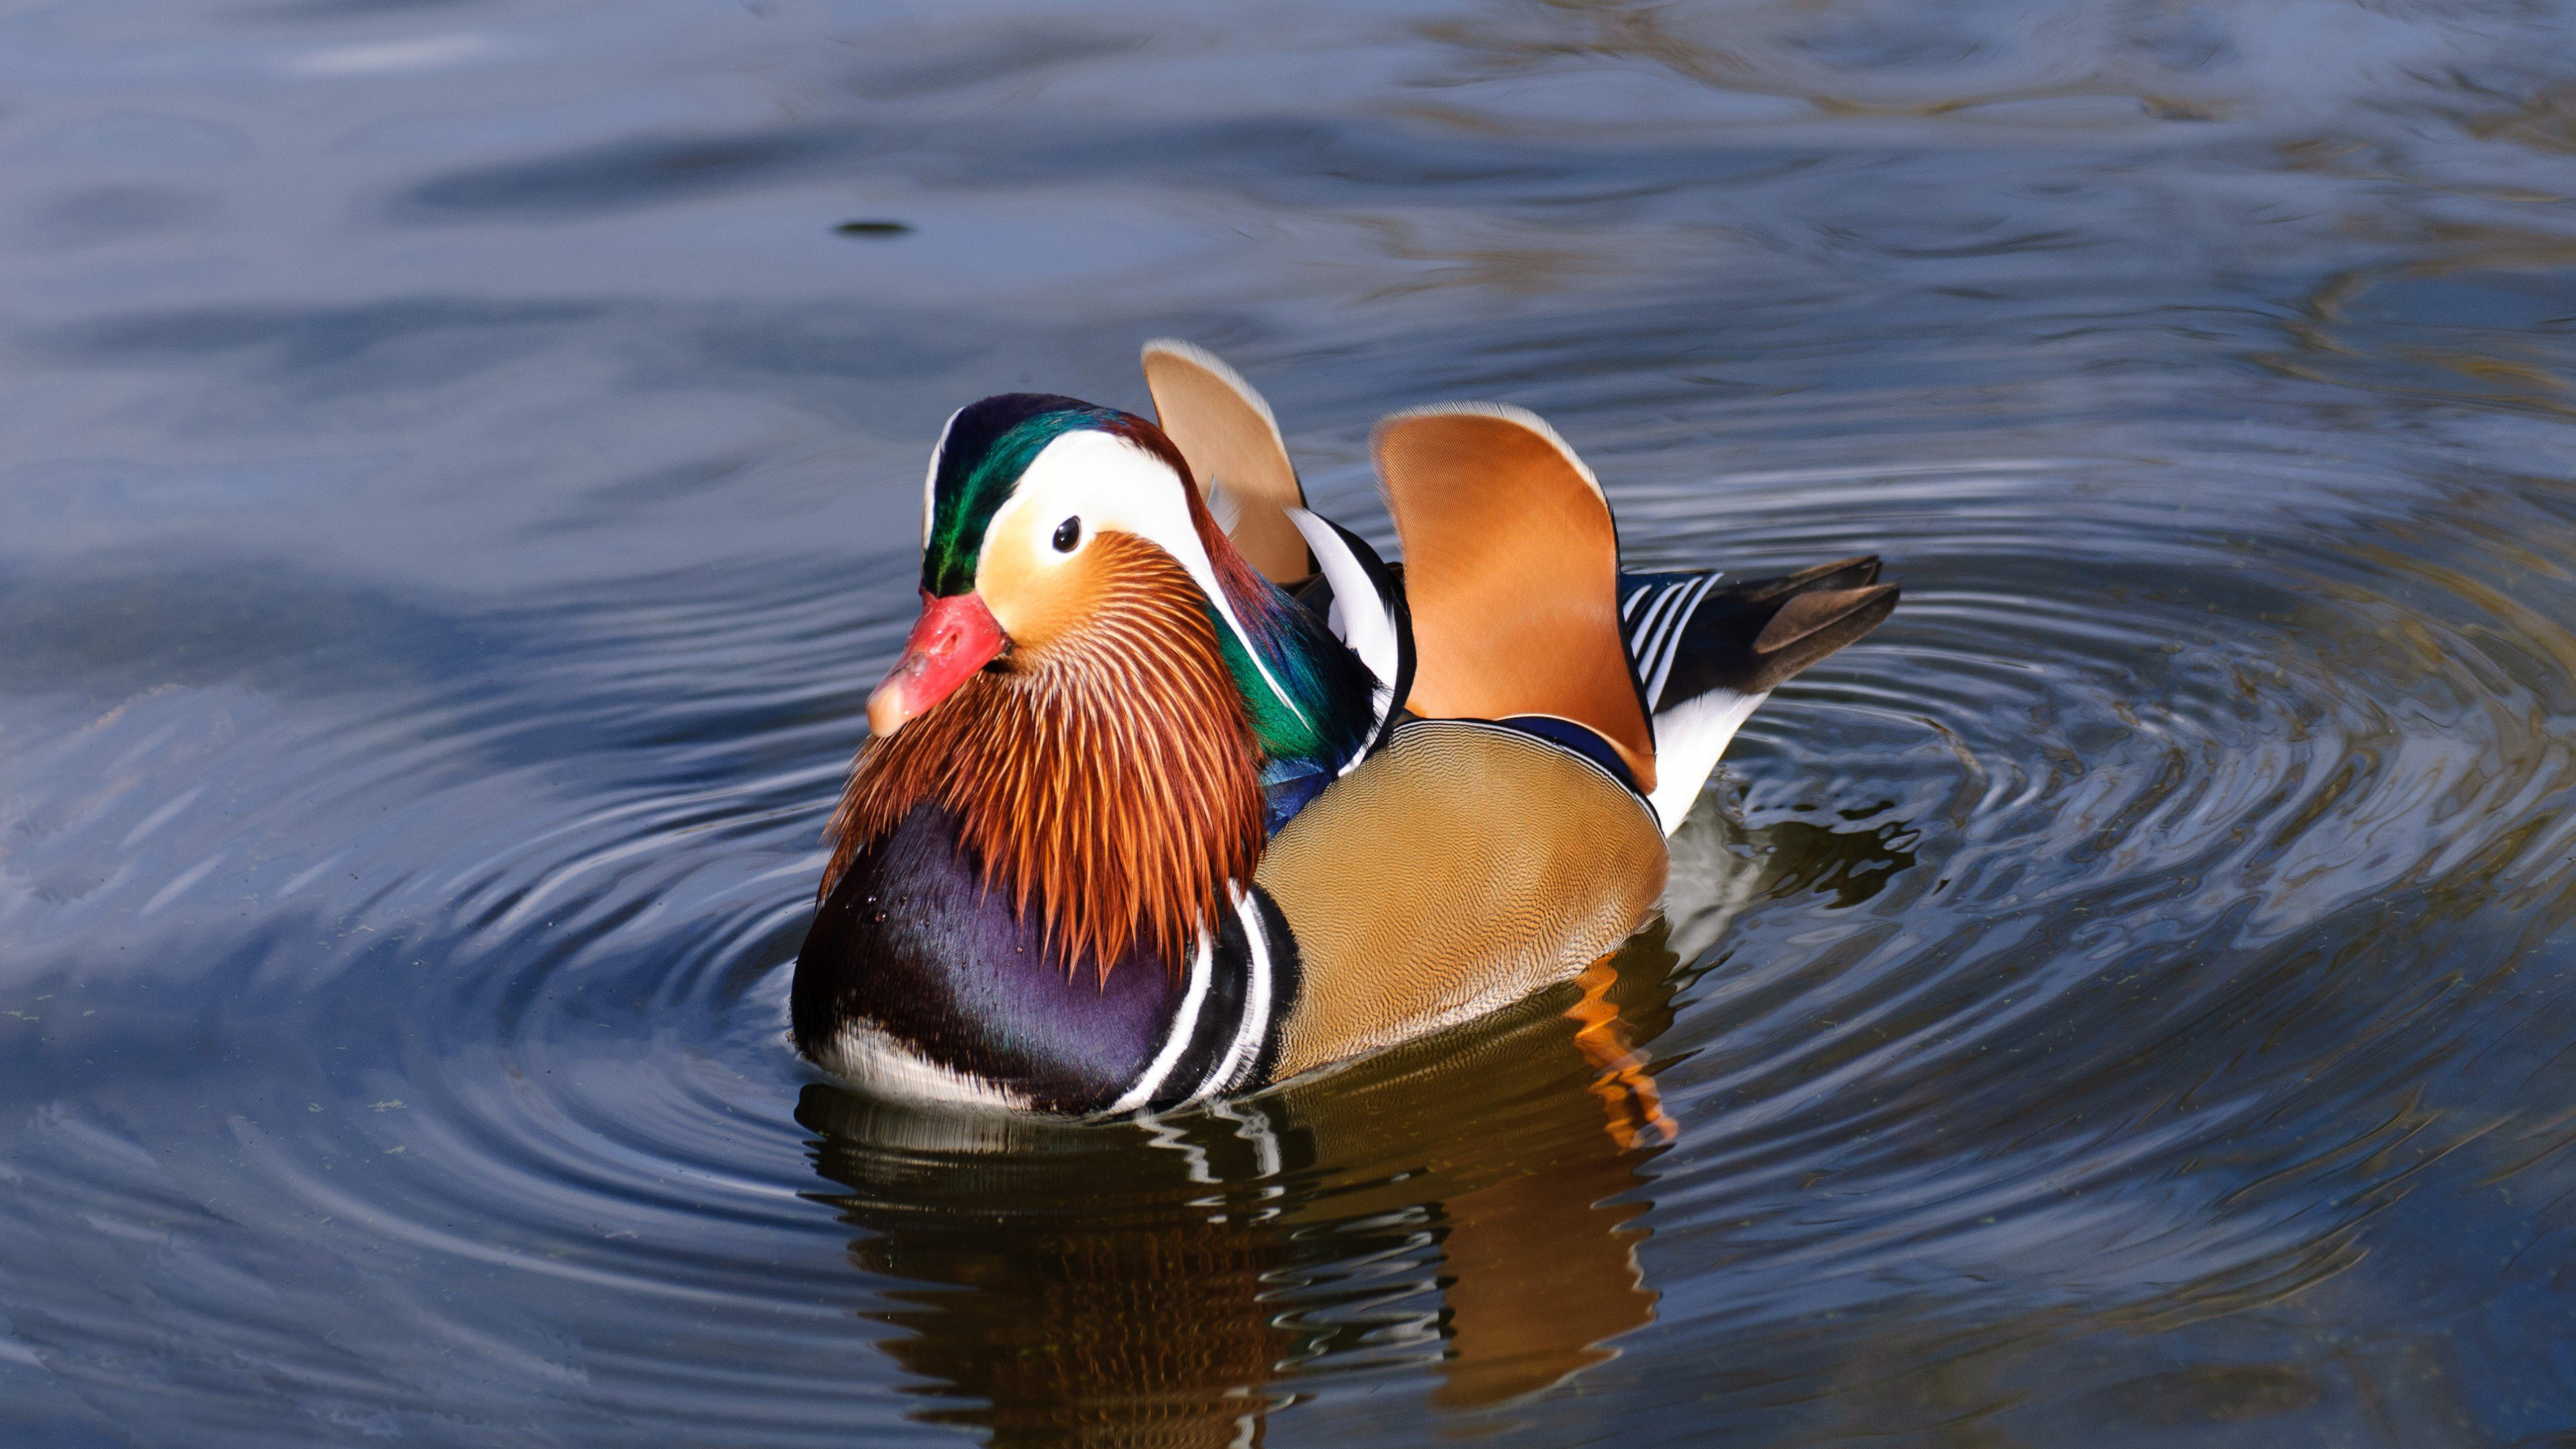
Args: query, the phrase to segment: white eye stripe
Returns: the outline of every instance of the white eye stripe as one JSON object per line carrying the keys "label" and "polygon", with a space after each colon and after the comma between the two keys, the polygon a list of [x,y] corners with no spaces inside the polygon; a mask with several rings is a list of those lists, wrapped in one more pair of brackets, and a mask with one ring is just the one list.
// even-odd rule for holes
{"label": "white eye stripe", "polygon": [[[1188,508],[1186,485],[1158,455],[1124,437],[1083,428],[1052,439],[1026,467],[1011,497],[986,525],[981,557],[990,557],[992,540],[1008,529],[1034,527],[1051,530],[1062,517],[1080,516],[1087,533],[1113,529],[1136,535],[1160,547],[1182,565],[1242,647],[1267,689],[1302,722],[1311,724],[1310,716],[1267,667],[1229,596],[1220,585]],[[1047,548],[1037,557],[1064,557]]]}

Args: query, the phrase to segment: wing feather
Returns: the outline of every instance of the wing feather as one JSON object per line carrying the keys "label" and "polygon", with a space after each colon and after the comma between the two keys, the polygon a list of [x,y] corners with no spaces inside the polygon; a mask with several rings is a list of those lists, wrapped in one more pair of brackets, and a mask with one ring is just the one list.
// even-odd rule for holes
{"label": "wing feather", "polygon": [[1304,506],[1303,493],[1271,409],[1258,392],[1211,352],[1176,339],[1155,339],[1144,346],[1141,360],[1162,429],[1180,450],[1198,484],[1238,550],[1270,580],[1285,584],[1304,579],[1315,571],[1305,540],[1285,510]]}
{"label": "wing feather", "polygon": [[1501,719],[1517,715],[1550,715],[1590,729],[1615,749],[1645,791],[1654,787],[1655,744],[1622,641],[1615,523],[1598,483],[1562,439],[1532,413],[1490,404],[1417,409],[1382,421],[1374,438],[1376,461],[1402,545],[1417,661],[1409,708],[1425,717]]}

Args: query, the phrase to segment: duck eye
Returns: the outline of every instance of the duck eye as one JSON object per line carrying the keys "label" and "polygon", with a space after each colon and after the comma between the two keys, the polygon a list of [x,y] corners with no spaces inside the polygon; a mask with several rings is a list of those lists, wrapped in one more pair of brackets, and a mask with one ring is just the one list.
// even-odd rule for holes
{"label": "duck eye", "polygon": [[1073,551],[1080,539],[1081,527],[1079,517],[1069,517],[1062,522],[1054,532],[1052,540],[1053,547],[1059,552],[1068,553]]}

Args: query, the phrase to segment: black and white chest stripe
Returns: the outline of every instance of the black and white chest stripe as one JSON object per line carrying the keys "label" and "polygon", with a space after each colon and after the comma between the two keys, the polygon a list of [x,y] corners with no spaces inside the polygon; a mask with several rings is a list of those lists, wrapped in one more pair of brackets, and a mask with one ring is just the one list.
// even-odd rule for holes
{"label": "black and white chest stripe", "polygon": [[1106,1110],[1113,1113],[1161,1109],[1217,1098],[1267,1083],[1277,1058],[1281,1028],[1302,984],[1294,938],[1279,908],[1258,885],[1239,888],[1215,931],[1203,933],[1186,975],[1184,993],[1159,1046],[1135,1081]]}

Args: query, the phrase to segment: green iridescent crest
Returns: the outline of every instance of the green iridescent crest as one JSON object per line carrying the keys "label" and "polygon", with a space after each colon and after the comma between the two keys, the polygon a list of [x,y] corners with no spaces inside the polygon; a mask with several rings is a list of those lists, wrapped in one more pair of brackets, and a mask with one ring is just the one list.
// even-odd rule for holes
{"label": "green iridescent crest", "polygon": [[943,437],[930,492],[931,519],[922,562],[922,587],[935,598],[972,591],[984,533],[1028,466],[1049,443],[1069,432],[1084,429],[1119,431],[1125,415],[1055,394],[1007,394],[983,400],[956,414]]}

